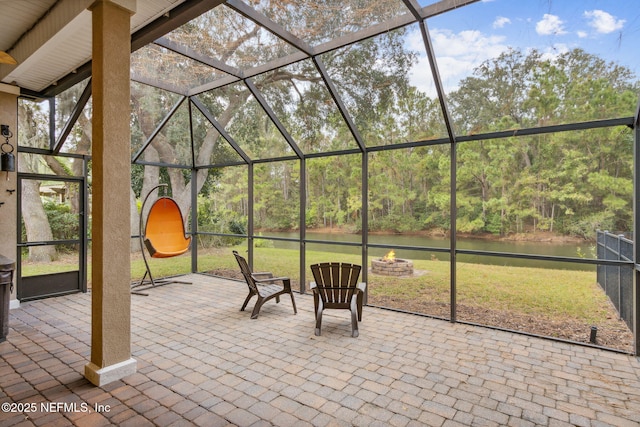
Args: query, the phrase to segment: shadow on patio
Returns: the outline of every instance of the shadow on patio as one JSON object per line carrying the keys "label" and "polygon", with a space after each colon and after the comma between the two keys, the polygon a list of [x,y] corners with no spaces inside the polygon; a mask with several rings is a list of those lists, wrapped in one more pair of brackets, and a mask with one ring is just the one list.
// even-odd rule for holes
{"label": "shadow on patio", "polygon": [[0,401],[4,403],[0,417],[1,426],[26,425],[160,425],[278,425],[382,425],[486,426],[517,425],[637,426],[640,422],[640,359],[608,351],[366,307],[358,338],[350,338],[349,311],[325,312],[322,335],[315,338],[311,295],[295,295],[299,314],[294,316],[288,299],[266,303],[258,320],[249,320],[250,311],[238,311],[246,295],[246,284],[200,275],[188,275],[193,285],[176,284],[151,290],[148,297],[132,295],[132,349],[139,373],[101,388],[93,387],[82,375],[90,353],[90,294],[78,294],[27,303],[10,312],[9,339],[0,345]]}

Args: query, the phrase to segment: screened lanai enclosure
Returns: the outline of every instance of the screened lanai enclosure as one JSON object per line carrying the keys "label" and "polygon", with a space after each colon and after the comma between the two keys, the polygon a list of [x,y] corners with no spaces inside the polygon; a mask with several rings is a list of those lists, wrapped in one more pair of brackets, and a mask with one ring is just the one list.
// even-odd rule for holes
{"label": "screened lanai enclosure", "polygon": [[[307,292],[312,263],[343,260],[362,265],[368,305],[636,353],[639,307],[635,276],[637,207],[635,203],[638,131],[640,13],[634,8],[603,1],[348,0],[344,1],[230,0],[198,4],[195,13],[186,1],[154,28],[132,34],[131,79],[131,225],[137,231],[142,199],[160,183],[168,184],[166,192],[155,190],[154,198],[169,194],[182,208],[192,240],[191,251],[177,258],[151,261],[156,274],[165,276],[196,272],[239,279],[240,275],[231,250],[244,252],[255,270],[290,276],[296,290]],[[19,102],[19,142],[22,219],[19,298],[24,300],[85,289],[90,260],[91,206],[91,76],[80,69],[50,98],[27,93]],[[31,288],[29,277],[72,272],[80,285],[62,289]],[[132,281],[141,279],[144,269],[136,234],[131,239]]]}

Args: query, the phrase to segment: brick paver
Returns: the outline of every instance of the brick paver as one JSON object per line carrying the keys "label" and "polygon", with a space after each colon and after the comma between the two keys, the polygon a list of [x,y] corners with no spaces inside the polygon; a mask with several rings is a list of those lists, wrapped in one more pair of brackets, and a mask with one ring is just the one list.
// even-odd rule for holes
{"label": "brick paver", "polygon": [[324,313],[322,337],[315,337],[311,296],[296,294],[299,315],[293,315],[288,299],[265,304],[257,320],[238,310],[246,295],[245,284],[196,274],[187,276],[193,285],[172,285],[150,290],[148,297],[132,295],[132,352],[138,363],[138,373],[98,389],[81,376],[90,357],[90,294],[79,294],[26,303],[11,311],[8,341],[0,344],[0,402],[13,405],[0,413],[0,426],[192,425],[207,426],[248,425],[311,426],[373,425],[388,426],[562,426],[640,426],[640,361],[636,357],[588,347],[366,307],[358,338],[351,338],[348,312]]}

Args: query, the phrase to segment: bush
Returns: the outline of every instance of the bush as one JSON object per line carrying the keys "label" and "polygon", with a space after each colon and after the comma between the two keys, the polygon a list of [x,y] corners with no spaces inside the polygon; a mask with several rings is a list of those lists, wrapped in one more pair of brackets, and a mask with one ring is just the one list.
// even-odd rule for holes
{"label": "bush", "polygon": [[64,240],[79,239],[79,224],[77,214],[72,213],[70,206],[51,202],[45,202],[44,207],[50,225],[54,240]]}
{"label": "bush", "polygon": [[580,237],[589,240],[595,240],[596,229],[607,230],[615,230],[615,221],[616,219],[613,213],[604,211],[606,212],[600,212],[587,216],[582,219],[566,224],[563,231],[567,234]]}
{"label": "bush", "polygon": [[228,227],[231,234],[238,234],[245,235],[246,233],[246,225],[242,221],[235,219],[231,219],[229,223]]}
{"label": "bush", "polygon": [[[60,204],[53,202],[45,202],[43,206],[52,232],[53,240],[74,240],[81,239],[79,227],[78,214],[72,213],[70,205],[64,204]],[[57,249],[59,250],[74,251],[74,245],[58,245]]]}

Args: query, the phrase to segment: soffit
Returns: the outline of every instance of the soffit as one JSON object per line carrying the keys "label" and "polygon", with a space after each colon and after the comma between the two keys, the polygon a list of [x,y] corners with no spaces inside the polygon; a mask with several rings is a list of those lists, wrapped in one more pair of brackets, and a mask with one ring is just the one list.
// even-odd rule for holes
{"label": "soffit", "polygon": [[[34,0],[18,1],[0,0],[0,49],[9,53],[18,61],[18,65],[0,64],[0,81],[38,93],[91,60],[91,12],[87,10],[94,0]],[[136,0],[136,11],[131,20],[131,33],[137,31],[156,19],[166,14],[185,0]]]}

